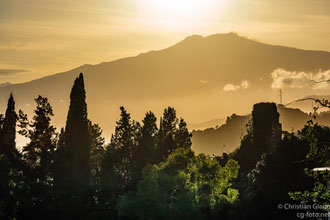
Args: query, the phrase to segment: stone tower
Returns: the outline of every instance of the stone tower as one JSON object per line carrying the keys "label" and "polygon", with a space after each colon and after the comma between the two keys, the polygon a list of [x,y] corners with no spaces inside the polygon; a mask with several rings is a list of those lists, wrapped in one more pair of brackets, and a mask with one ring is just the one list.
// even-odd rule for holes
{"label": "stone tower", "polygon": [[277,112],[277,108],[275,103],[259,103],[254,105],[252,114],[253,122],[253,136],[254,142],[261,152],[271,152],[274,148],[280,144],[282,131],[282,127],[279,121],[279,113]]}

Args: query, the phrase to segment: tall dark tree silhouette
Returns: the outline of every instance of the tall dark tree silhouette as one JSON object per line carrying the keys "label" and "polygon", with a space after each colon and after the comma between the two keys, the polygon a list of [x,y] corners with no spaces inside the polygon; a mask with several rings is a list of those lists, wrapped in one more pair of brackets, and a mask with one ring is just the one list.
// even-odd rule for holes
{"label": "tall dark tree silhouette", "polygon": [[88,122],[87,115],[86,92],[85,91],[83,74],[81,73],[74,83],[70,96],[70,105],[67,118],[65,130],[65,146],[68,152],[68,162],[71,175],[74,182],[74,187],[77,188],[89,185],[90,183],[90,155],[91,147]]}
{"label": "tall dark tree silhouette", "polygon": [[133,151],[133,160],[135,164],[134,169],[133,181],[136,186],[138,182],[141,179],[142,175],[142,171],[144,167],[148,164],[152,164],[156,163],[157,159],[156,155],[157,141],[158,128],[156,123],[157,119],[151,111],[146,113],[145,117],[142,122],[143,122],[143,127],[142,125],[138,140],[138,144],[137,148]]}
{"label": "tall dark tree silhouette", "polygon": [[34,111],[35,114],[31,123],[28,119],[27,115],[20,110],[19,115],[18,127],[20,128],[18,132],[30,140],[30,141],[27,145],[23,147],[22,156],[22,163],[24,177],[19,181],[25,184],[26,190],[19,194],[21,197],[20,201],[21,207],[18,218],[39,218],[35,216],[47,216],[51,211],[50,204],[54,202],[54,197],[52,189],[54,176],[54,160],[57,138],[56,129],[51,124],[51,119],[53,115],[53,110],[48,101],[48,99],[39,95],[35,100],[37,105]]}
{"label": "tall dark tree silhouette", "polygon": [[164,110],[163,117],[161,118],[160,125],[160,129],[158,135],[158,139],[157,150],[156,154],[159,162],[165,160],[168,156],[169,155],[177,149],[176,136],[178,120],[176,116],[176,111],[173,107],[168,107],[168,108]]}
{"label": "tall dark tree silhouette", "polygon": [[135,163],[133,159],[133,153],[137,150],[138,143],[139,133],[138,135],[140,125],[131,120],[130,114],[126,111],[124,107],[120,107],[121,113],[121,117],[117,124],[114,135],[112,136],[110,145],[108,150],[116,152],[117,156],[116,161],[119,162],[115,164],[115,170],[119,171],[118,173],[120,177],[120,181],[124,191],[130,187],[132,177],[132,173]]}
{"label": "tall dark tree silhouette", "polygon": [[147,112],[144,119],[143,120],[143,125],[141,129],[141,136],[138,142],[139,142],[137,151],[135,155],[135,158],[137,162],[138,167],[142,170],[145,165],[148,164],[152,164],[155,162],[156,144],[156,140],[158,132],[158,128],[156,123],[157,119],[153,113],[151,112]]}
{"label": "tall dark tree silhouette", "polygon": [[121,115],[119,120],[115,129],[115,133],[112,135],[110,144],[106,148],[106,150],[102,164],[102,168],[101,191],[99,199],[101,203],[106,204],[106,207],[102,208],[112,215],[116,212],[116,203],[118,198],[122,195],[135,188],[134,182],[135,178],[133,176],[136,165],[136,161],[134,160],[133,155],[137,148],[140,135],[140,125],[134,121],[131,120],[130,114],[126,111],[124,107],[120,107]]}
{"label": "tall dark tree silhouette", "polygon": [[14,158],[16,158],[18,151],[17,153],[16,146],[16,125],[18,117],[15,111],[15,102],[12,94],[11,93],[9,98],[6,111],[5,116],[3,119],[2,124],[0,139],[0,154],[6,154],[10,161],[13,162]]}
{"label": "tall dark tree silhouette", "polygon": [[56,145],[56,129],[51,124],[51,118],[54,114],[51,106],[48,101],[48,99],[39,95],[35,100],[37,105],[33,119],[32,123],[25,123],[27,118],[23,116],[20,111],[20,120],[23,120],[23,122],[19,124],[22,125],[19,133],[24,135],[31,140],[23,149],[23,157],[27,163],[35,179],[39,179],[39,181],[44,182],[51,179],[53,174],[54,153]]}
{"label": "tall dark tree silhouette", "polygon": [[104,146],[105,140],[102,136],[102,129],[97,125],[99,124],[94,124],[93,125],[91,121],[89,121],[89,132],[91,139],[91,172],[93,181],[94,189],[98,185],[101,173],[101,169],[103,157],[105,152],[105,150]]}
{"label": "tall dark tree silhouette", "polygon": [[75,80],[70,95],[70,104],[66,123],[64,136],[62,136],[61,145],[64,145],[60,147],[59,146],[56,164],[56,170],[55,183],[58,188],[71,193],[75,196],[79,196],[83,194],[87,194],[91,185],[90,153],[91,151],[91,140],[89,132],[89,122],[87,118],[87,113],[86,94],[84,86],[84,80],[82,72]]}
{"label": "tall dark tree silhouette", "polygon": [[187,148],[186,149],[191,147],[192,143],[191,141],[192,133],[189,132],[187,126],[186,122],[181,118],[179,123],[178,128],[176,135],[176,140],[178,148],[179,147]]}

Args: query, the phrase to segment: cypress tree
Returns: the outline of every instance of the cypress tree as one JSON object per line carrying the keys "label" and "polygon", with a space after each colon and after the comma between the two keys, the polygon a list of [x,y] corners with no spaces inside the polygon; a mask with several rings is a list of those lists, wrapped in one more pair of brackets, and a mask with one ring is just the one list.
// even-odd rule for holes
{"label": "cypress tree", "polygon": [[57,171],[57,178],[56,182],[60,183],[65,188],[69,187],[71,192],[81,193],[86,192],[91,183],[90,155],[91,149],[91,139],[89,133],[89,122],[87,118],[87,113],[86,94],[84,86],[84,80],[82,72],[75,80],[70,95],[70,104],[65,129],[65,133],[62,142],[64,141],[63,146],[59,148],[58,155],[57,167],[63,167]]}
{"label": "cypress tree", "polygon": [[0,144],[0,154],[6,154],[12,163],[14,161],[12,161],[18,152],[17,153],[16,146],[16,140],[15,142],[16,136],[16,125],[18,117],[15,111],[15,102],[12,94],[10,94],[6,111],[5,116],[3,119],[2,124]]}

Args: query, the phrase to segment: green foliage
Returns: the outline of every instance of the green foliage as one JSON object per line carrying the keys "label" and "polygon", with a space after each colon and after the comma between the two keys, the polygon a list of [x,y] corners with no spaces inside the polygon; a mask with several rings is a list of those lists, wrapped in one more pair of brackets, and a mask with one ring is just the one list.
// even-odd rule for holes
{"label": "green foliage", "polygon": [[330,128],[325,126],[321,126],[317,124],[314,124],[312,120],[310,120],[307,124],[298,134],[301,138],[308,142],[309,146],[309,151],[307,155],[306,154],[306,159],[309,163],[311,165],[315,167],[323,166],[327,166],[330,165]]}
{"label": "green foliage", "polygon": [[310,190],[299,191],[293,192],[289,192],[289,195],[291,199],[295,201],[299,201],[305,204],[311,204],[309,203],[318,204],[328,205],[330,200],[330,192],[328,186],[330,183],[330,173],[329,171],[325,171],[317,172],[306,168],[305,171],[307,176],[308,176],[314,179],[314,185],[312,189]]}
{"label": "green foliage", "polygon": [[314,203],[328,205],[330,198],[329,186],[330,182],[330,170],[321,171],[315,170],[310,168],[310,167],[315,168],[329,166],[330,162],[330,127],[320,126],[313,123],[313,120],[310,120],[304,128],[299,134],[309,143],[310,148],[308,153],[306,156],[306,161],[309,165],[309,168],[306,168],[305,169],[306,176],[314,180],[313,186],[311,189],[307,189],[300,191],[294,191],[289,192],[290,198],[295,201],[299,201],[305,204]]}
{"label": "green foliage", "polygon": [[[109,145],[104,147],[105,141],[102,135],[102,129],[87,118],[87,107],[83,76],[81,73],[74,83],[70,96],[70,105],[65,128],[58,135],[51,123],[53,111],[46,97],[38,96],[35,100],[37,105],[32,122],[21,110],[16,116],[14,98],[10,96],[5,117],[0,114],[0,219],[180,219],[258,219],[271,212],[273,218],[289,217],[287,213],[278,211],[276,204],[290,202],[288,197],[299,202],[326,204],[330,198],[327,188],[329,181],[329,172],[315,172],[307,169],[305,174],[302,167],[312,168],[329,165],[329,155],[330,129],[310,122],[298,135],[287,132],[281,140],[281,126],[278,122],[278,114],[274,103],[260,103],[254,108],[253,121],[249,122],[247,135],[243,138],[240,148],[230,155],[225,154],[221,157],[211,157],[203,154],[197,155],[191,150],[191,135],[185,121],[177,118],[175,109],[171,107],[165,109],[158,129],[156,116],[151,112],[147,112],[141,125],[133,120],[124,107],[120,107],[121,113]],[[15,136],[17,117],[19,133],[30,140],[20,155],[15,147]],[[288,195],[287,191],[297,191]]]}
{"label": "green foliage", "polygon": [[167,157],[177,149],[181,147],[187,148],[191,148],[191,139],[192,135],[187,129],[185,121],[182,119],[179,120],[176,115],[176,111],[173,107],[169,107],[164,110],[163,116],[160,121],[160,128],[158,134],[158,138],[157,151],[156,156],[158,160],[156,161],[159,162],[164,161]]}
{"label": "green foliage", "polygon": [[18,217],[20,212],[24,207],[24,203],[26,199],[25,197],[26,193],[29,189],[29,187],[24,181],[23,172],[18,170],[14,168],[5,154],[1,154],[0,157],[0,219],[14,219]]}
{"label": "green foliage", "polygon": [[111,142],[106,148],[102,165],[100,184],[100,192],[98,198],[102,205],[103,210],[110,212],[112,217],[114,218],[116,206],[117,198],[135,187],[134,180],[136,162],[134,159],[134,154],[137,150],[138,145],[138,141],[140,138],[140,132],[141,128],[139,124],[131,120],[130,114],[126,111],[124,107],[120,107],[121,113],[120,119],[117,123],[115,131],[111,138]]}
{"label": "green foliage", "polygon": [[111,141],[107,149],[107,155],[111,155],[110,160],[114,161],[111,168],[116,174],[120,180],[120,185],[121,191],[125,191],[132,187],[133,169],[134,171],[135,162],[133,158],[134,153],[138,146],[138,142],[140,135],[140,125],[134,121],[131,120],[129,112],[128,114],[124,107],[120,107],[121,111],[121,117],[117,124],[114,135],[112,136]]}
{"label": "green foliage", "polygon": [[186,148],[190,148],[192,144],[191,139],[192,135],[188,130],[186,122],[181,118],[179,123],[177,132],[176,133],[176,138],[177,146],[180,147]]}
{"label": "green foliage", "polygon": [[236,161],[230,160],[223,169],[216,161],[205,155],[200,155],[196,156],[190,149],[179,148],[169,156],[167,160],[157,165],[150,165],[145,168],[143,172],[143,178],[139,183],[137,193],[130,192],[123,196],[118,203],[119,215],[123,218],[154,219],[166,219],[170,218],[185,219],[201,219],[210,215],[217,207],[223,203],[234,203],[238,198],[238,194],[237,190],[231,188],[231,181],[237,177],[239,167]]}

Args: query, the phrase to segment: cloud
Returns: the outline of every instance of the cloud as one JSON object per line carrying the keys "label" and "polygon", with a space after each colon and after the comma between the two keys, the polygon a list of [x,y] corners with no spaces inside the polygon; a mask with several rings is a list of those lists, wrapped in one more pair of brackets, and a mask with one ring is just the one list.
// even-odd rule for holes
{"label": "cloud", "polygon": [[241,82],[241,85],[243,89],[247,89],[250,85],[248,81],[245,80]]}
{"label": "cloud", "polygon": [[224,91],[227,92],[231,92],[236,91],[240,89],[243,89],[244,90],[248,88],[249,86],[250,88],[250,83],[248,81],[244,80],[243,80],[240,85],[235,85],[230,83],[225,85],[223,88]]}
{"label": "cloud", "polygon": [[240,87],[241,86],[236,86],[232,84],[226,84],[223,88],[224,91],[226,92],[235,91],[239,89]]}
{"label": "cloud", "polygon": [[288,88],[298,88],[311,87],[314,89],[322,89],[329,88],[329,82],[325,82],[330,79],[330,70],[311,73],[312,72],[309,73],[301,71],[300,72],[296,71],[288,71],[284,69],[278,68],[280,69],[275,69],[271,74],[271,76],[273,80],[271,87],[275,89]]}
{"label": "cloud", "polygon": [[0,69],[0,76],[6,76],[16,74],[18,73],[29,72],[29,70],[23,69]]}

